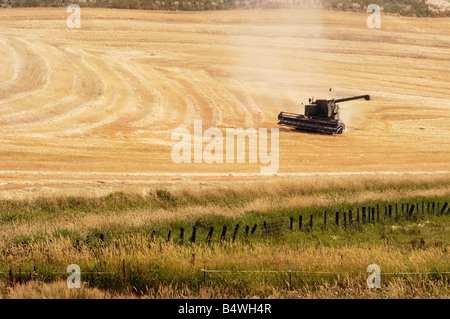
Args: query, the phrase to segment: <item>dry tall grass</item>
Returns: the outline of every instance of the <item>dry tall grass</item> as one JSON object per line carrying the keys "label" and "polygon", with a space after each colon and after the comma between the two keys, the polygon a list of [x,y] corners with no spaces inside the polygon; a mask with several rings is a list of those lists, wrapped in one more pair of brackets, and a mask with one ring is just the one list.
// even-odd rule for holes
{"label": "dry tall grass", "polygon": [[[340,205],[344,203],[357,205],[365,202],[409,199],[416,196],[448,198],[450,192],[448,178],[428,178],[412,177],[377,179],[347,177],[317,181],[305,179],[299,184],[297,179],[248,185],[221,186],[202,190],[195,190],[185,185],[167,191],[151,192],[145,198],[130,194],[115,194],[110,198],[116,206],[109,206],[107,199],[65,199],[50,198],[28,203],[29,215],[35,212],[36,216],[28,216],[19,211],[4,216],[0,246],[0,269],[2,281],[7,283],[9,268],[16,272],[20,269],[25,278],[36,262],[38,275],[32,281],[11,287],[6,283],[1,290],[2,298],[244,298],[253,296],[283,298],[449,298],[449,276],[438,274],[450,270],[450,258],[448,252],[448,217],[432,215],[420,219],[420,225],[412,221],[401,225],[375,224],[359,229],[332,229],[314,232],[296,231],[279,238],[256,237],[252,240],[209,244],[203,243],[191,244],[179,245],[175,239],[167,244],[161,236],[152,242],[149,232],[125,232],[132,228],[166,226],[176,222],[191,225],[200,220],[213,220],[223,218],[238,220],[256,212],[263,216],[272,210],[305,208]],[[86,284],[81,291],[71,291],[64,287],[65,270],[68,264],[78,264],[84,272],[106,272],[110,274],[85,278]],[[429,275],[383,275],[383,289],[370,292],[365,285],[367,265],[374,263],[380,265],[382,272],[394,273],[413,272],[433,273]],[[225,270],[268,270],[287,271],[290,264],[293,270],[313,272],[309,274],[293,274],[292,286],[287,286],[286,274],[258,273],[223,273],[207,274],[205,282],[201,268]],[[102,242],[85,242],[86,235],[110,229],[117,230],[117,234]],[[426,238],[423,245],[412,244],[407,241]],[[3,202],[2,210],[15,205]],[[83,239],[77,245],[73,236]],[[103,212],[101,207],[113,207]],[[123,264],[127,270],[123,276]],[[134,201],[140,205],[133,206]]]}
{"label": "dry tall grass", "polygon": [[[140,247],[135,240],[136,249],[122,250],[123,255],[113,255],[107,249],[102,255],[102,263],[120,274],[120,259],[124,258],[130,268],[139,269],[142,273],[143,280],[149,283],[142,295],[135,295],[136,289],[128,288],[120,292],[107,290],[100,290],[85,284],[83,289],[68,289],[63,281],[48,283],[32,281],[12,288],[4,286],[1,290],[2,298],[208,298],[237,298],[254,297],[277,298],[450,298],[449,277],[418,275],[382,275],[382,289],[371,290],[366,287],[366,268],[369,264],[376,263],[380,265],[382,273],[403,272],[435,272],[450,270],[450,260],[444,247],[428,247],[424,249],[406,251],[390,246],[382,245],[370,247],[333,247],[313,246],[298,248],[284,246],[257,244],[252,247],[240,244],[232,244],[221,248],[201,246],[187,248],[171,244],[162,244],[153,248]],[[43,250],[51,250],[52,263],[64,265],[75,260],[82,265],[92,263],[92,256],[88,250],[76,252],[62,240],[49,246],[35,247],[34,258],[38,260],[49,258]],[[293,274],[292,287],[287,287],[287,274],[244,274],[238,273],[208,274],[206,282],[201,281],[203,276],[200,270],[205,264],[208,269],[241,270],[287,270],[290,264],[293,270],[312,271],[327,271],[333,274]],[[155,285],[151,285],[151,271],[168,274],[160,276],[165,279]],[[192,263],[192,253],[196,256]]]}
{"label": "dry tall grass", "polygon": [[[30,219],[25,222],[21,221],[11,221],[2,226],[2,239],[7,240],[22,236],[36,236],[40,234],[51,234],[62,230],[67,231],[88,232],[101,229],[142,227],[148,225],[155,227],[173,222],[195,223],[199,219],[222,217],[237,219],[242,218],[248,211],[259,211],[262,215],[266,211],[277,209],[285,209],[318,206],[333,206],[345,203],[356,205],[363,202],[384,200],[389,201],[400,200],[417,196],[446,196],[450,194],[450,186],[449,176],[444,175],[426,176],[401,175],[397,176],[361,176],[324,177],[319,179],[311,177],[301,178],[295,177],[278,180],[212,185],[208,187],[194,187],[191,183],[181,184],[167,189],[174,198],[181,198],[185,200],[184,204],[168,208],[141,208],[112,211],[93,212],[85,211],[79,214],[62,214],[51,217]],[[148,189],[146,195],[151,200],[157,199],[156,192]],[[45,198],[49,205],[54,205],[59,198]],[[133,201],[133,193],[129,199]]]}

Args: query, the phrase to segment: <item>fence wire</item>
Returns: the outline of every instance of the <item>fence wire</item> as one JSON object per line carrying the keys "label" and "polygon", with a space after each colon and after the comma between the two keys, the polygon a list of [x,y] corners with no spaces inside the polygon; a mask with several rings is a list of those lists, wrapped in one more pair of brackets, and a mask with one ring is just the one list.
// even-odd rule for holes
{"label": "fence wire", "polygon": [[[202,272],[209,273],[291,273],[314,274],[353,274],[349,272],[340,272],[318,271],[312,271],[290,270],[219,270],[205,269],[201,269]],[[420,275],[441,274],[450,274],[450,272],[381,272],[380,275]],[[365,272],[357,272],[360,273],[367,273]]]}

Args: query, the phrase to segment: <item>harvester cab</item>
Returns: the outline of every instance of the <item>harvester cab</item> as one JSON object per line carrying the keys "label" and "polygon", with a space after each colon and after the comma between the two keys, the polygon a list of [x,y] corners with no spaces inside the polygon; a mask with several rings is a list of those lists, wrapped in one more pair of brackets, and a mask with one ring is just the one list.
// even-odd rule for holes
{"label": "harvester cab", "polygon": [[319,99],[314,102],[314,98],[309,99],[309,104],[305,106],[304,115],[296,114],[295,113],[281,112],[278,116],[278,124],[289,126],[301,131],[330,134],[342,134],[345,129],[345,124],[339,118],[340,109],[337,103],[364,98],[366,100],[370,100],[370,95],[363,95],[347,98],[327,100],[325,99]]}
{"label": "harvester cab", "polygon": [[311,117],[314,116],[318,117],[338,119],[339,113],[339,105],[334,102],[334,100],[329,100],[319,99],[321,100],[314,101],[312,100],[311,104],[305,106],[305,116]]}

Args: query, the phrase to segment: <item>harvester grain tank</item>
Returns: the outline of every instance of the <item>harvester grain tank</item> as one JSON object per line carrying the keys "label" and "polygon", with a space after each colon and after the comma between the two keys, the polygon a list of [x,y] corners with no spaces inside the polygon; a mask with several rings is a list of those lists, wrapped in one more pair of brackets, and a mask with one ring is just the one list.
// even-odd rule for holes
{"label": "harvester grain tank", "polygon": [[327,100],[325,99],[321,99],[314,101],[314,99],[310,99],[310,104],[306,105],[305,108],[304,115],[286,112],[281,112],[278,116],[278,124],[281,125],[289,126],[301,131],[328,134],[342,134],[345,129],[345,124],[339,118],[339,106],[337,103],[360,99],[370,100],[370,95],[362,95],[353,97],[338,99]]}

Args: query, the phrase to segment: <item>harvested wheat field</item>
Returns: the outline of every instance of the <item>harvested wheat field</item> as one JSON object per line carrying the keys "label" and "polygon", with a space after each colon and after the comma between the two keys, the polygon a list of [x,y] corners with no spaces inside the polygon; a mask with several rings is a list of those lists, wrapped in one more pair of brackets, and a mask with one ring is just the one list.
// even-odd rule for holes
{"label": "harvested wheat field", "polygon": [[[5,198],[22,198],[53,194],[79,194],[100,195],[115,190],[141,190],[156,184],[167,187],[181,183],[199,183],[204,186],[225,182],[268,180],[260,172],[261,163],[222,164],[190,163],[176,164],[171,160],[172,131],[181,125],[193,132],[194,120],[202,120],[203,128],[279,128],[279,173],[270,179],[314,177],[333,178],[350,174],[379,175],[404,174],[438,176],[450,176],[450,80],[450,19],[412,18],[383,15],[381,29],[369,29],[366,24],[367,14],[314,10],[254,10],[183,13],[130,10],[81,9],[81,29],[69,29],[65,22],[69,15],[64,8],[0,9],[0,148],[0,197]],[[343,135],[329,136],[294,132],[276,125],[279,111],[302,112],[301,105],[311,98],[339,98],[370,93],[371,101],[353,101],[341,104],[342,118],[348,127]]]}

